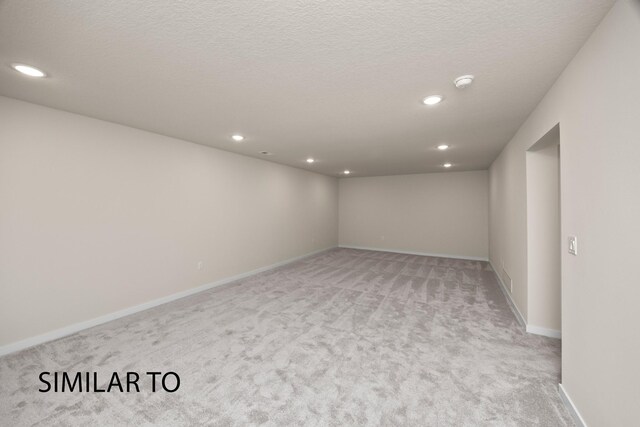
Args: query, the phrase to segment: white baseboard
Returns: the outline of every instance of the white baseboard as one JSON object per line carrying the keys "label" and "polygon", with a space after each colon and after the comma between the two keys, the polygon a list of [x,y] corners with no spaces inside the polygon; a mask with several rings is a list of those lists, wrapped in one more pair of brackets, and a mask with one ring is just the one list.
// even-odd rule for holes
{"label": "white baseboard", "polygon": [[201,292],[220,286],[269,270],[333,249],[334,247],[319,250],[240,274],[225,278],[190,289],[173,294],[134,306],[88,320],[76,323],[36,336],[2,346],[0,346],[0,356],[15,352],[50,341],[61,338],[86,329],[142,311],[164,304]]}
{"label": "white baseboard", "polygon": [[519,324],[526,330],[527,325],[524,317],[519,310],[512,297],[510,292],[502,280],[502,279],[498,273],[498,271],[490,261],[489,262],[498,280],[498,282],[503,293],[504,294],[508,304],[515,316]]}
{"label": "white baseboard", "polygon": [[561,331],[537,326],[528,324],[520,311],[514,301],[511,294],[493,264],[489,261],[490,264],[498,280],[501,289],[507,300],[508,304],[513,312],[519,323],[528,333],[559,339],[561,338]]}
{"label": "white baseboard", "polygon": [[587,427],[587,425],[583,418],[570,397],[561,383],[559,385],[559,393],[563,402],[573,417],[579,427]]}
{"label": "white baseboard", "polygon": [[537,326],[528,324],[526,327],[526,331],[533,334],[540,335],[552,338],[561,339],[561,331],[542,327]]}
{"label": "white baseboard", "polygon": [[396,253],[403,254],[434,257],[458,259],[478,261],[489,261],[488,258],[482,257],[464,256],[447,254],[437,253],[428,253],[422,252],[408,251],[393,249],[382,248],[372,247],[366,247],[347,245],[339,245],[340,248],[354,249],[375,251]]}

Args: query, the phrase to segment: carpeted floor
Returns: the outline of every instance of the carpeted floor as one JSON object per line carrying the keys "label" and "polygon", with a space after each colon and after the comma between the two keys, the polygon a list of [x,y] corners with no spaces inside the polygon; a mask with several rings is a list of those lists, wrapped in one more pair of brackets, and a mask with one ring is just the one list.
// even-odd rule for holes
{"label": "carpeted floor", "polygon": [[[0,358],[0,424],[9,426],[36,425],[205,425],[414,426],[553,426],[574,425],[559,396],[560,341],[524,333],[510,310],[488,263],[347,249],[335,249],[301,261],[17,353]],[[147,376],[140,380],[141,393],[38,393],[40,371],[97,372],[102,383],[107,383],[112,372],[175,371],[182,382],[176,393],[151,392]]]}

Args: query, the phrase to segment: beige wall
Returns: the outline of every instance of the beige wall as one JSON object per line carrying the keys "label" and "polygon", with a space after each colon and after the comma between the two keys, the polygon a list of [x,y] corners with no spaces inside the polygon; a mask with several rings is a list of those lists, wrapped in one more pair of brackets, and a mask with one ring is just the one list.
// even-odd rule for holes
{"label": "beige wall", "polygon": [[[228,277],[337,244],[337,180],[332,178],[77,115],[0,97],[0,312],[0,346]],[[202,270],[197,269],[197,261],[204,261]]]}
{"label": "beige wall", "polygon": [[339,205],[340,245],[477,258],[487,259],[488,253],[488,171],[474,171],[359,178],[340,178]]}
{"label": "beige wall", "polygon": [[[637,1],[624,0],[617,3],[490,168],[490,258],[496,267],[502,259],[514,282],[514,298],[520,310],[526,313],[527,303],[526,150],[552,128],[560,122],[562,272],[562,383],[589,426],[617,426],[638,425],[637,404],[640,400],[640,331],[638,320],[638,303],[640,299],[640,275],[638,271],[640,224],[640,80],[634,77],[640,75],[640,6]],[[566,241],[568,235],[578,236],[578,256],[568,255]]]}

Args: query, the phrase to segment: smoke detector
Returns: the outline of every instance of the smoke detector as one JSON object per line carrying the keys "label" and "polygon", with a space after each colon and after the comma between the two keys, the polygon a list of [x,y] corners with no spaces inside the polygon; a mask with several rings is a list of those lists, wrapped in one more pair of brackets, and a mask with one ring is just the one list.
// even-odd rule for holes
{"label": "smoke detector", "polygon": [[463,89],[471,85],[474,79],[474,75],[464,75],[455,79],[454,82],[455,86],[460,89]]}

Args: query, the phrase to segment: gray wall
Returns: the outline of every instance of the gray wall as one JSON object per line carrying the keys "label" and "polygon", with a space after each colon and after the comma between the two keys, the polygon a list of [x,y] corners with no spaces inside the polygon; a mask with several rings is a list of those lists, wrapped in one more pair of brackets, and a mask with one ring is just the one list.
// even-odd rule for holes
{"label": "gray wall", "polygon": [[340,245],[422,253],[486,259],[488,255],[488,171],[475,171],[471,172],[455,172],[360,178],[342,178],[339,184],[339,213]]}
{"label": "gray wall", "polygon": [[[0,97],[0,290],[0,346],[80,322],[324,248],[337,246],[337,179],[69,113]],[[203,262],[202,270],[196,269],[199,261]]]}
{"label": "gray wall", "polygon": [[[640,329],[638,325],[638,303],[640,299],[640,276],[638,271],[640,224],[640,79],[636,78],[640,73],[640,5],[635,0],[621,0],[616,4],[490,168],[490,259],[497,268],[502,260],[514,281],[514,301],[527,317],[527,253],[526,150],[560,122],[562,274],[562,383],[589,426],[620,426],[637,425],[640,396]],[[578,256],[568,255],[566,240],[570,234],[578,237]]]}

